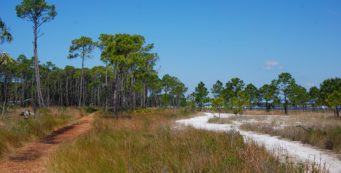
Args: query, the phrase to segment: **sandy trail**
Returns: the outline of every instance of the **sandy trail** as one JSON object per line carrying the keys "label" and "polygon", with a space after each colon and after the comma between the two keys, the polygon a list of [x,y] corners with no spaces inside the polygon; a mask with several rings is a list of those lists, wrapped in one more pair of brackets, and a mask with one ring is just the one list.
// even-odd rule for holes
{"label": "sandy trail", "polygon": [[94,113],[80,119],[76,122],[65,126],[53,132],[49,135],[41,140],[25,144],[23,147],[17,149],[11,154],[6,158],[0,162],[0,173],[14,172],[26,173],[48,172],[46,171],[45,164],[48,159],[48,155],[52,152],[56,150],[60,144],[74,140],[78,136],[87,132],[91,129],[91,125],[94,119]]}
{"label": "sandy trail", "polygon": [[[270,151],[276,151],[276,154],[282,154],[287,155],[292,159],[311,163],[315,162],[319,164],[324,164],[329,171],[333,173],[341,173],[341,162],[336,155],[317,149],[309,145],[304,145],[299,142],[285,140],[277,137],[271,136],[264,134],[258,134],[251,132],[240,130],[237,125],[233,124],[214,124],[208,123],[208,120],[215,115],[211,113],[205,113],[205,116],[200,116],[188,119],[178,120],[177,123],[188,126],[191,126],[195,128],[216,131],[223,131],[236,130],[247,139],[250,139],[258,143],[263,145]],[[221,114],[221,117],[226,117],[233,116],[235,115],[229,114]]]}

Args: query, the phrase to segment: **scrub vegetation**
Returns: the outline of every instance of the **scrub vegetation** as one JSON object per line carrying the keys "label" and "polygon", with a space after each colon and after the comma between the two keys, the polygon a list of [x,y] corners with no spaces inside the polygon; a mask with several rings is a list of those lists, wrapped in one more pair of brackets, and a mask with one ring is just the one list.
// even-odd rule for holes
{"label": "scrub vegetation", "polygon": [[[91,132],[79,138],[74,142],[64,146],[50,156],[48,167],[50,171],[55,172],[304,172],[307,168],[303,165],[281,162],[279,158],[275,157],[264,148],[259,146],[252,142],[245,142],[242,136],[235,132],[221,133],[189,128],[172,129],[175,118],[186,117],[180,110],[157,110],[156,111],[141,113],[129,113],[122,115],[124,118],[117,120],[111,120],[110,114],[102,113],[95,121]],[[312,172],[317,172],[318,168],[314,167]]]}
{"label": "scrub vegetation", "polygon": [[267,122],[247,123],[242,124],[240,128],[247,130],[255,131],[272,135],[277,136],[295,141],[299,141],[305,143],[324,149],[332,150],[336,153],[341,154],[341,121],[337,119],[336,120],[328,113],[312,113],[308,114],[291,115],[288,117],[283,119],[278,117]]}
{"label": "scrub vegetation", "polygon": [[[207,122],[211,123],[222,124],[226,124],[239,123],[241,129],[249,131],[254,131],[274,136],[278,136],[295,141],[298,141],[318,147],[322,149],[326,149],[334,151],[336,153],[341,154],[341,120],[334,118],[332,113],[328,112],[296,112],[295,114],[285,115],[259,115],[256,110],[254,115],[249,115],[233,116],[226,118],[220,118],[216,117],[212,118]],[[252,110],[247,113],[252,114]]]}

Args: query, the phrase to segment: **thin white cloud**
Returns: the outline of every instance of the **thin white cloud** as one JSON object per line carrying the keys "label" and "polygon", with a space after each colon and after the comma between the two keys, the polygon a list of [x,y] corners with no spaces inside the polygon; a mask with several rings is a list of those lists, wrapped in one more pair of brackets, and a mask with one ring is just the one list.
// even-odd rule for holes
{"label": "thin white cloud", "polygon": [[308,82],[305,84],[307,88],[310,88],[316,85],[312,84],[314,83]]}
{"label": "thin white cloud", "polygon": [[283,68],[281,64],[279,62],[272,60],[273,61],[269,61],[265,62],[264,66],[263,67],[264,70],[268,70],[281,69]]}

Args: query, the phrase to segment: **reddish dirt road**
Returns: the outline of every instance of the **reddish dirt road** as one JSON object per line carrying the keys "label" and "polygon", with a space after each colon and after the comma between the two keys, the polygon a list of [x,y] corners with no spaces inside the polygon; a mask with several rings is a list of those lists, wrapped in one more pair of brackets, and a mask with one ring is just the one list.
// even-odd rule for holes
{"label": "reddish dirt road", "polygon": [[60,144],[72,141],[76,139],[80,135],[86,133],[91,129],[91,125],[93,121],[94,117],[94,113],[82,118],[76,122],[72,124],[67,125],[53,132],[46,137],[38,141],[33,142],[26,144],[22,147],[17,149],[6,158],[0,161],[0,173],[11,173],[13,172],[18,173],[34,173],[47,172],[47,169],[45,168],[45,164],[48,159],[48,155],[52,152],[56,150]]}

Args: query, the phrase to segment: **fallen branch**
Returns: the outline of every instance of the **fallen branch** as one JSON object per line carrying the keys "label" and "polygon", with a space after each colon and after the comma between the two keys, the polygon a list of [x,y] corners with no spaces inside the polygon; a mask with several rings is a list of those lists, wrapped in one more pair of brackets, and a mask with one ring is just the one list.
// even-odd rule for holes
{"label": "fallen branch", "polygon": [[310,128],[305,128],[304,126],[298,125],[295,127],[299,127],[308,132],[310,132],[314,129]]}

